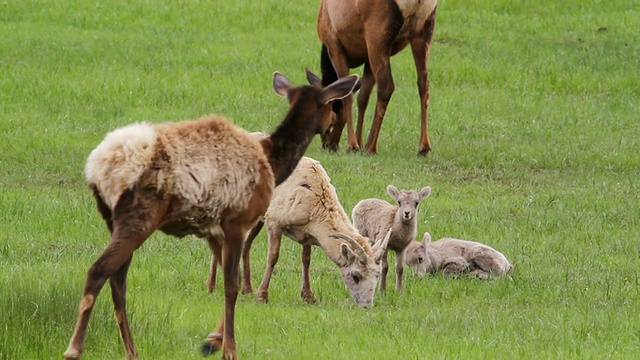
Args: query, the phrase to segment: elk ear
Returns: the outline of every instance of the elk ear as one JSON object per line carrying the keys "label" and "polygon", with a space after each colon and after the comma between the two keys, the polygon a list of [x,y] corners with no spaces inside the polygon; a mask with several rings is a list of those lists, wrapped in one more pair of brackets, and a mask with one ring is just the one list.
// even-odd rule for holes
{"label": "elk ear", "polygon": [[292,84],[289,79],[285,76],[278,72],[274,72],[273,77],[273,87],[276,93],[282,97],[286,97],[289,89],[292,88]]}
{"label": "elk ear", "polygon": [[428,186],[426,186],[421,189],[419,193],[420,201],[421,201],[430,195],[431,191],[431,188]]}
{"label": "elk ear", "polygon": [[388,185],[387,189],[386,189],[388,194],[393,198],[397,200],[399,196],[399,190],[393,185]]}
{"label": "elk ear", "polygon": [[322,81],[320,77],[313,73],[310,69],[306,68],[305,67],[306,76],[309,83],[311,85],[315,87],[322,88]]}
{"label": "elk ear", "polygon": [[359,78],[355,85],[353,89],[353,93],[354,93],[360,90],[362,83],[362,78]]}
{"label": "elk ear", "polygon": [[425,247],[431,242],[431,236],[429,232],[425,232],[423,236],[422,243]]}
{"label": "elk ear", "polygon": [[349,247],[346,243],[342,243],[341,246],[341,252],[343,259],[343,263],[342,261],[343,266],[345,266],[352,263],[353,262],[355,258],[355,254],[354,253]]}
{"label": "elk ear", "polygon": [[344,98],[351,94],[356,84],[358,79],[358,75],[349,75],[351,76],[342,77],[326,87],[322,89],[321,97],[320,100],[322,104],[326,104],[331,101]]}

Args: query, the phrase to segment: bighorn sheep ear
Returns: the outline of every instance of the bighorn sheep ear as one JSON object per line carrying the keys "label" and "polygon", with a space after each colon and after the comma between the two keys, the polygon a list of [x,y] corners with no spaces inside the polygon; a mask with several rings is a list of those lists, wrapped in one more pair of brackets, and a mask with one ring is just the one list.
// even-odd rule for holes
{"label": "bighorn sheep ear", "polygon": [[397,200],[399,196],[399,190],[393,185],[388,185],[386,191],[387,189],[387,193],[393,198]]}
{"label": "bighorn sheep ear", "polygon": [[355,259],[355,255],[354,253],[349,247],[346,243],[342,243],[341,246],[341,252],[344,259],[342,260],[344,260],[342,264],[344,266],[351,264]]}
{"label": "bighorn sheep ear", "polygon": [[423,236],[422,243],[425,246],[431,242],[431,236],[429,232],[425,232]]}
{"label": "bighorn sheep ear", "polygon": [[320,100],[322,104],[326,104],[331,101],[344,98],[351,94],[358,80],[358,75],[349,75],[351,76],[342,77],[326,87],[322,89],[322,92]]}
{"label": "bighorn sheep ear", "polygon": [[428,186],[426,186],[421,189],[419,193],[420,201],[421,201],[430,195],[431,191],[431,188]]}
{"label": "bighorn sheep ear", "polygon": [[285,76],[278,72],[274,72],[273,77],[273,87],[276,93],[282,97],[286,97],[287,95],[288,90],[293,87],[293,86],[290,80]]}
{"label": "bighorn sheep ear", "polygon": [[310,69],[306,68],[305,67],[306,76],[309,83],[311,85],[315,87],[322,88],[322,81],[320,77],[313,73]]}
{"label": "bighorn sheep ear", "polygon": [[[345,240],[351,246],[350,250],[353,252],[360,262],[365,263],[367,262],[367,257],[365,252],[362,246],[351,237],[340,233],[339,233],[329,235],[329,236]],[[344,242],[343,245],[347,245]],[[344,253],[344,248],[343,251]]]}

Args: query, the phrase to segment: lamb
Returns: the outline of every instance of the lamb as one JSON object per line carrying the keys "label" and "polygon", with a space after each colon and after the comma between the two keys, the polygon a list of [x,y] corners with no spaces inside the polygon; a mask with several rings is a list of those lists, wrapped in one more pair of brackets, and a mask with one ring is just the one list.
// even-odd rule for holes
{"label": "lamb", "polygon": [[431,188],[427,186],[418,191],[406,190],[399,191],[394,185],[389,185],[386,192],[399,203],[397,205],[393,205],[384,200],[375,198],[365,199],[357,203],[352,212],[353,223],[361,235],[374,239],[379,238],[388,228],[392,229],[387,249],[382,259],[382,271],[380,285],[380,291],[386,291],[386,277],[388,270],[388,264],[387,253],[390,248],[396,253],[396,290],[402,290],[403,256],[406,246],[415,239],[417,231],[417,209],[422,200],[429,196],[431,192]]}
{"label": "lamb", "polygon": [[[348,217],[339,201],[335,190],[326,171],[318,161],[304,156],[290,177],[275,189],[264,219],[268,230],[269,246],[268,258],[265,272],[257,294],[258,302],[268,302],[268,288],[273,271],[278,259],[282,233],[302,245],[303,281],[300,295],[308,304],[318,301],[310,288],[309,269],[312,244],[321,247],[329,259],[333,261],[338,267],[344,283],[359,307],[368,308],[373,306],[374,293],[381,271],[381,257],[385,250],[390,234],[389,230],[384,239],[378,241],[371,246],[368,239],[360,235],[350,222]],[[252,243],[262,227],[262,223],[258,223],[245,240],[243,251],[243,293],[252,293],[249,260],[249,254]],[[213,260],[207,284],[211,286],[215,281],[216,262]]]}
{"label": "lamb", "polygon": [[87,181],[96,199],[98,208],[110,233],[110,241],[103,253],[88,271],[75,329],[68,348],[63,355],[65,359],[78,359],[81,355],[90,314],[100,291],[108,278],[111,288],[115,314],[127,359],[137,359],[138,355],[132,340],[126,313],[126,277],[134,253],[156,229],[178,237],[193,235],[206,239],[214,255],[222,261],[224,273],[225,304],[222,318],[201,349],[203,356],[222,348],[222,359],[238,359],[234,331],[234,315],[238,289],[238,265],[245,233],[254,226],[269,204],[274,187],[284,181],[294,169],[315,134],[327,132],[332,125],[331,101],[350,95],[357,81],[357,77],[345,77],[324,88],[313,86],[294,87],[286,77],[276,72],[273,79],[273,87],[277,94],[287,97],[290,103],[289,111],[277,129],[265,140],[257,141],[245,131],[221,117],[211,116],[197,120],[162,124],[138,123],[114,130],[89,155],[85,170]]}
{"label": "lamb", "polygon": [[415,274],[421,277],[428,273],[435,273],[442,269],[444,276],[457,276],[465,273],[469,273],[480,279],[486,279],[493,275],[498,277],[513,273],[514,267],[503,254],[489,246],[478,242],[449,238],[444,238],[432,243],[430,234],[425,231],[422,242],[414,241],[405,248],[405,261]]}

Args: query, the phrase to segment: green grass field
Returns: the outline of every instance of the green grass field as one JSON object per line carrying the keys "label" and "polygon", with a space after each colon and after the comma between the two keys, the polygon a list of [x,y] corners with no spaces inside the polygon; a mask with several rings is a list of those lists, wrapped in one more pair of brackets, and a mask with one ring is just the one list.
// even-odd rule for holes
{"label": "green grass field", "polygon": [[[332,263],[316,248],[312,260],[312,286],[321,303],[307,306],[299,297],[301,246],[285,239],[267,305],[256,303],[252,296],[239,296],[236,315],[236,335],[241,359],[631,359],[640,352],[640,36],[640,3],[636,0],[538,2],[517,0],[440,0],[429,69],[431,88],[430,127],[433,150],[425,159],[416,156],[419,133],[419,108],[415,74],[410,50],[391,58],[396,87],[383,125],[377,156],[324,152],[316,138],[306,154],[323,162],[348,213],[361,198],[376,197],[392,200],[384,193],[387,184],[416,189],[429,184],[434,192],[420,207],[418,232],[430,231],[434,239],[449,236],[486,242],[504,253],[517,267],[512,279],[477,281],[473,279],[416,278],[407,270],[403,293],[392,290],[376,295],[374,309],[360,310],[351,299]],[[160,122],[195,118],[212,113],[224,115],[248,130],[272,130],[287,110],[286,101],[273,94],[270,77],[276,69],[302,85],[305,65],[319,73],[319,45],[315,22],[319,1],[248,0],[228,1],[4,1],[0,10],[0,359],[61,359],[72,333],[87,269],[103,249],[109,237],[82,176],[87,155],[112,128],[138,121]],[[209,295],[204,287],[210,255],[205,242],[195,238],[176,239],[156,233],[136,252],[129,276],[128,305],[133,334],[141,359],[197,359],[201,342],[218,321],[223,305],[221,290]],[[84,359],[121,359],[125,355],[113,316],[109,287],[105,286],[94,310],[87,333]],[[266,253],[266,235],[262,232],[253,247],[254,285],[261,279]]]}

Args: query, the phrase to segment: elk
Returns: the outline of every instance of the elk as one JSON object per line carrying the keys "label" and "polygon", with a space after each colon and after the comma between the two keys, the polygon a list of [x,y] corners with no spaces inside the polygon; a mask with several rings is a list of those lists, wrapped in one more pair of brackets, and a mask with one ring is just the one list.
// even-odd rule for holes
{"label": "elk", "polygon": [[331,126],[332,119],[330,102],[351,94],[358,77],[345,77],[324,88],[309,86],[294,87],[286,77],[276,72],[273,78],[273,87],[277,94],[289,98],[289,110],[282,122],[268,138],[258,141],[247,132],[221,117],[209,116],[198,120],[159,124],[141,123],[129,125],[110,132],[90,154],[85,169],[86,180],[96,199],[98,209],[110,233],[110,241],[101,255],[88,270],[83,295],[80,302],[77,322],[69,346],[63,355],[66,360],[80,358],[90,315],[98,294],[108,279],[111,288],[115,314],[127,359],[137,359],[138,355],[131,336],[126,313],[126,278],[134,253],[155,230],[179,237],[190,235],[205,238],[214,255],[221,260],[224,276],[225,307],[221,319],[200,350],[205,356],[221,348],[222,359],[238,359],[234,331],[234,316],[238,290],[238,266],[245,233],[255,225],[268,206],[274,187],[284,181],[294,169],[315,135],[327,131]]}
{"label": "elk", "polygon": [[435,26],[437,0],[322,0],[318,14],[317,31],[322,44],[321,56],[322,84],[328,84],[340,77],[348,75],[350,69],[364,65],[362,84],[357,100],[358,111],[357,128],[354,134],[352,115],[352,97],[350,96],[333,104],[334,111],[337,115],[336,124],[331,132],[322,136],[323,148],[337,151],[345,122],[348,130],[348,150],[355,151],[363,148],[362,132],[365,113],[373,86],[377,83],[377,100],[373,120],[364,150],[367,153],[376,153],[379,134],[388,104],[395,87],[392,76],[390,64],[390,57],[402,51],[408,44],[411,48],[416,68],[421,110],[421,127],[418,154],[425,156],[431,149],[427,126],[428,121],[429,87],[427,64]]}

